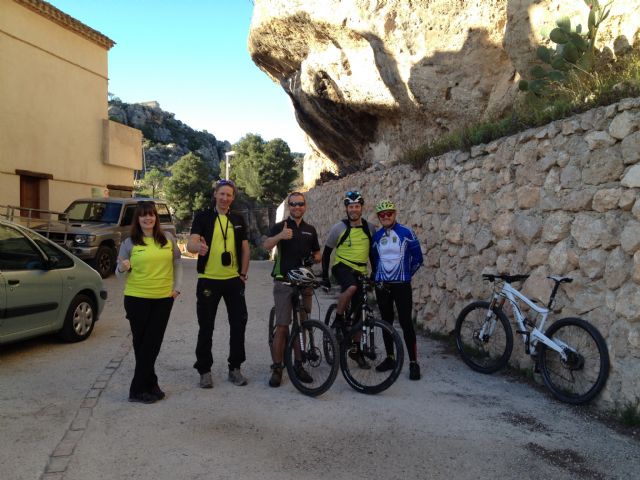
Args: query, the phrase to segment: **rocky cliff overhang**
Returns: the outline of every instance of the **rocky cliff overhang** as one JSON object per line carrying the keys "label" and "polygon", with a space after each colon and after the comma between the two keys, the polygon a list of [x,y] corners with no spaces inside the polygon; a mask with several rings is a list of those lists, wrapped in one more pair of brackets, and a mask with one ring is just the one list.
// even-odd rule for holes
{"label": "rocky cliff overhang", "polygon": [[[469,1],[447,0],[256,0],[248,44],[253,61],[287,92],[294,105],[298,122],[321,153],[336,164],[342,174],[349,173],[378,162],[393,162],[404,150],[423,144],[438,135],[455,130],[461,126],[502,112],[512,104],[517,92],[517,82],[534,64],[536,47],[542,42],[559,16],[573,16],[576,23],[586,23],[588,8],[582,1],[564,2],[557,0],[481,0]],[[640,23],[640,0],[616,1],[602,39],[609,43],[618,35],[633,37]]]}

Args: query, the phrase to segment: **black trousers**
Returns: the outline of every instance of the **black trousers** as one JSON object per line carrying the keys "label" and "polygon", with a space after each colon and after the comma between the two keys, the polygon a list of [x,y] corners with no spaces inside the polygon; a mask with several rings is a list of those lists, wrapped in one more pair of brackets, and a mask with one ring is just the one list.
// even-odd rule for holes
{"label": "black trousers", "polygon": [[124,307],[130,324],[136,363],[134,376],[130,386],[129,396],[133,396],[151,392],[152,387],[159,385],[155,370],[155,363],[161,347],[171,311],[174,301],[172,297],[157,299],[151,299],[129,296],[124,296]]}
{"label": "black trousers", "polygon": [[202,374],[210,371],[213,363],[212,348],[212,338],[217,310],[221,297],[224,301],[227,309],[230,329],[228,364],[230,369],[239,368],[246,359],[245,350],[245,332],[248,314],[244,295],[245,289],[244,281],[237,277],[232,279],[222,280],[215,280],[200,278],[197,284],[197,313],[199,328],[196,350],[196,360],[194,367]]}
{"label": "black trousers", "polygon": [[[410,361],[417,361],[417,355],[416,335],[411,316],[412,312],[412,288],[409,282],[401,283],[384,283],[383,288],[376,288],[376,297],[382,319],[392,325],[394,321],[394,302],[398,313],[398,320],[403,331],[403,335]],[[384,335],[384,340],[387,353],[392,352],[392,340],[389,335]]]}

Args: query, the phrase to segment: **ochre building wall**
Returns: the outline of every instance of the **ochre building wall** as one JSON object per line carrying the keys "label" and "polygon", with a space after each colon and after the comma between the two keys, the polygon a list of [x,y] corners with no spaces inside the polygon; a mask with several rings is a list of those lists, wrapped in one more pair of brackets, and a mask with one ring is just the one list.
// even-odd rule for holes
{"label": "ochre building wall", "polygon": [[[0,156],[0,204],[18,204],[20,180],[15,170],[28,171],[53,176],[40,181],[41,207],[57,210],[65,207],[74,198],[91,195],[93,191],[104,192],[108,185],[133,187],[133,170],[141,168],[141,132],[121,125],[109,128],[107,113],[107,93],[108,87],[107,48],[53,21],[45,15],[12,0],[0,0],[0,41],[2,45],[0,51]],[[116,147],[109,146],[114,133],[125,129],[130,130]],[[26,2],[34,5],[42,2]],[[115,149],[112,156],[107,155]]]}

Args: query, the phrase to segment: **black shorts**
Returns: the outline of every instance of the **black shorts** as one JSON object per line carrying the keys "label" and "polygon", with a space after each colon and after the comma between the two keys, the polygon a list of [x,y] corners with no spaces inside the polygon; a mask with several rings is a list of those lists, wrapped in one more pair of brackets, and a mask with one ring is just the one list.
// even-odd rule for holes
{"label": "black shorts", "polygon": [[332,268],[332,272],[335,278],[341,287],[341,292],[343,292],[351,286],[359,286],[356,277],[360,273],[348,266],[342,263],[336,263]]}

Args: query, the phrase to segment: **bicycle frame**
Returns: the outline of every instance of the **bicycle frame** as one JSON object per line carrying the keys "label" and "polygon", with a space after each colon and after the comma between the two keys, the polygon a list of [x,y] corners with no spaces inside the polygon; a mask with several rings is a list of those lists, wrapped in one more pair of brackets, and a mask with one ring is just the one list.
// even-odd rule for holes
{"label": "bicycle frame", "polygon": [[[541,342],[549,348],[559,353],[562,359],[566,361],[567,357],[565,352],[566,344],[561,344],[556,340],[552,340],[543,333],[543,329],[550,312],[548,308],[537,305],[516,289],[509,282],[504,282],[499,292],[494,290],[488,315],[494,307],[502,308],[504,301],[499,298],[502,297],[509,301],[512,306],[512,310],[515,316],[518,327],[517,333],[521,333],[525,347],[528,341],[529,351],[529,355],[535,355],[538,342]],[[541,316],[536,325],[527,325],[525,318],[520,308],[519,301],[524,303],[535,312]],[[495,327],[495,320],[489,333],[492,335]],[[484,334],[486,323],[482,328],[480,335]],[[531,330],[527,329],[531,326]]]}

